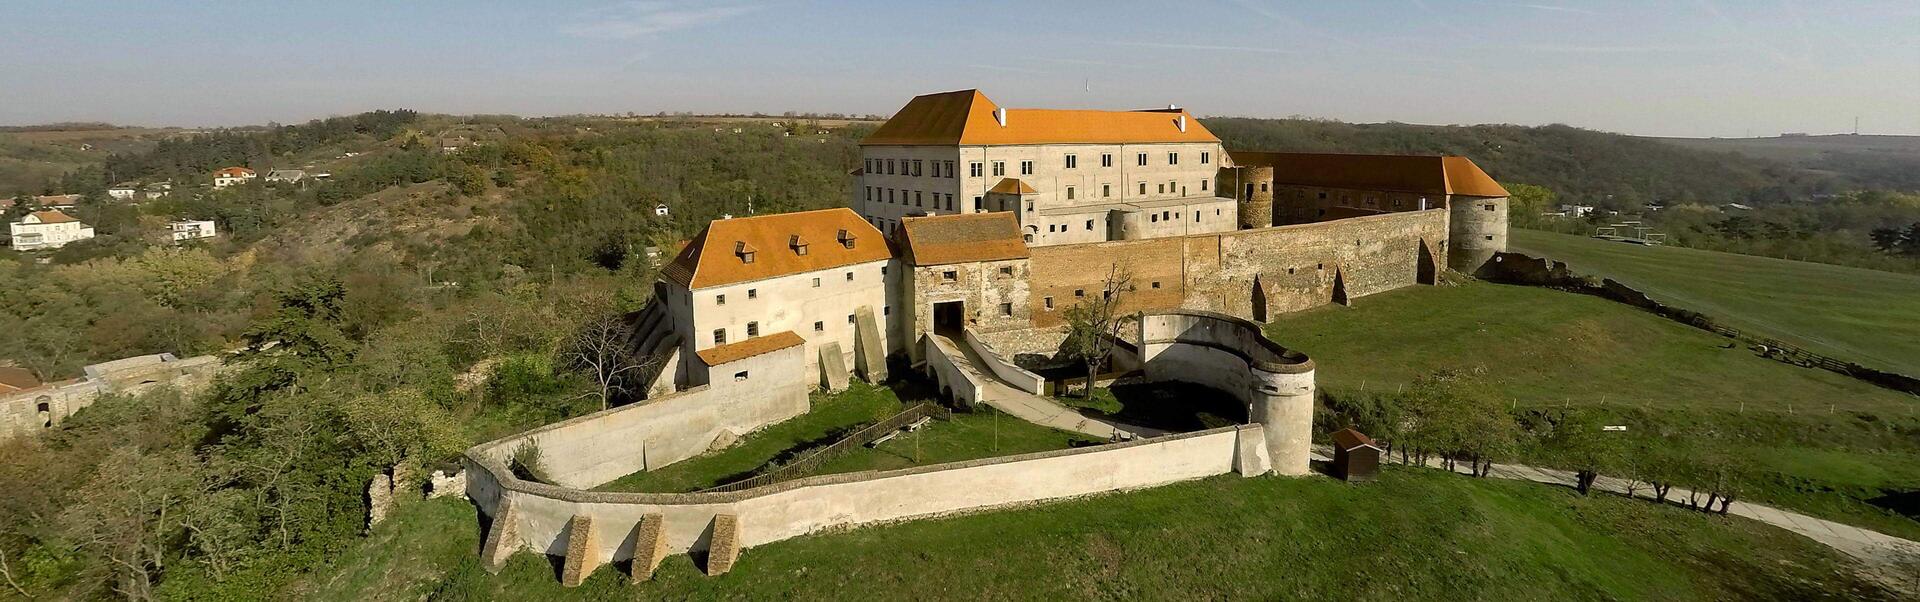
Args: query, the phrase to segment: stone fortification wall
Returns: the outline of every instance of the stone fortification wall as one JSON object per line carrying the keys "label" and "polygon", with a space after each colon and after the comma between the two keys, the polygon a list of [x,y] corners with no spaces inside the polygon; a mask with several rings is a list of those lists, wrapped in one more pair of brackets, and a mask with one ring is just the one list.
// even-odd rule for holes
{"label": "stone fortification wall", "polygon": [[1110,265],[1118,264],[1131,271],[1135,290],[1126,296],[1123,311],[1199,309],[1264,320],[1267,315],[1348,300],[1420,283],[1423,273],[1432,275],[1448,237],[1447,209],[1383,214],[1335,221],[1183,237],[1032,248],[1032,313],[1036,326],[1053,326],[1064,322],[1064,311],[1086,295],[1097,295]]}
{"label": "stone fortification wall", "polygon": [[1201,311],[1180,311],[1144,315],[1139,322],[1139,353],[1148,380],[1196,382],[1232,393],[1248,405],[1251,421],[1262,425],[1267,454],[1276,473],[1297,475],[1308,473],[1315,385],[1314,364],[1306,355],[1286,348],[1266,338],[1257,324],[1233,316]]}
{"label": "stone fortification wall", "polygon": [[1016,388],[1032,394],[1038,395],[1043,393],[1045,386],[1044,378],[1015,364],[1011,355],[1004,355],[970,328],[964,331],[964,342],[971,347],[974,352],[995,376]]}
{"label": "stone fortification wall", "polygon": [[[533,441],[541,450],[541,478],[569,487],[589,488],[635,472],[656,469],[707,451],[716,438],[737,436],[807,412],[809,383],[803,346],[796,346],[713,367],[716,382],[673,394],[552,424],[474,449],[503,463],[523,442]],[[746,372],[745,380],[736,380],[735,374]]]}
{"label": "stone fortification wall", "polygon": [[37,433],[57,426],[74,413],[92,404],[99,395],[111,393],[137,395],[160,387],[174,387],[190,393],[206,387],[222,368],[222,362],[216,357],[206,355],[177,360],[171,353],[126,358],[87,366],[84,378],[41,386],[0,397],[0,440]]}
{"label": "stone fortification wall", "polygon": [[478,448],[467,453],[468,494],[493,521],[488,545],[495,548],[495,532],[513,537],[497,544],[508,552],[524,548],[552,555],[569,555],[569,527],[575,516],[589,516],[598,536],[587,556],[601,563],[632,558],[640,525],[647,515],[661,516],[664,544],[671,553],[707,551],[716,518],[722,515],[737,516],[741,546],[755,546],[827,529],[937,515],[1104,492],[1148,487],[1238,471],[1252,477],[1263,463],[1260,425],[1245,425],[1107,445],[944,464],[881,472],[864,472],[810,477],[737,492],[672,494],[590,492],[515,479],[502,460]]}

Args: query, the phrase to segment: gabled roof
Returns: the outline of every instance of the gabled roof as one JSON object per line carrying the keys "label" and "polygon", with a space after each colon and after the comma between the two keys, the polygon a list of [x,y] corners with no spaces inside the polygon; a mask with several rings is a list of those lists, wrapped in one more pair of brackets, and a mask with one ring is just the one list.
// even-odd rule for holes
{"label": "gabled roof", "polygon": [[922,266],[1028,258],[1029,254],[1014,212],[995,212],[902,218],[900,232],[903,256],[912,264]]}
{"label": "gabled roof", "polygon": [[1018,179],[1012,178],[1004,178],[988,191],[989,193],[1012,194],[1035,194],[1038,192],[1034,188]]}
{"label": "gabled roof", "polygon": [[78,222],[79,220],[60,211],[54,210],[40,211],[31,213],[30,216],[38,220],[38,223],[45,224],[54,224],[74,222]]}
{"label": "gabled roof", "polygon": [[1331,437],[1337,449],[1349,451],[1362,447],[1371,447],[1377,450],[1381,449],[1372,439],[1350,427],[1334,432]]}
{"label": "gabled roof", "polygon": [[[662,271],[664,277],[690,289],[699,289],[827,269],[887,259],[892,256],[884,235],[849,208],[820,210],[715,220],[686,246]],[[849,249],[840,242],[842,229],[853,238],[853,248]],[[807,253],[801,256],[794,247],[795,237],[807,244]],[[749,252],[753,255],[753,262],[745,261],[743,255]]]}
{"label": "gabled roof", "polygon": [[83,196],[79,194],[57,194],[55,195],[43,195],[34,197],[35,203],[44,206],[51,206],[55,207],[64,206],[74,206]]}
{"label": "gabled roof", "polygon": [[862,141],[861,145],[1009,145],[1067,143],[1133,143],[1220,142],[1215,136],[1184,110],[1170,108],[1130,111],[1027,109],[1005,109],[1006,125],[1000,125],[994,114],[1000,107],[976,89],[917,96],[880,127]]}
{"label": "gabled roof", "polygon": [[255,174],[253,170],[243,167],[227,167],[214,172],[216,176],[232,177],[242,177]]}
{"label": "gabled roof", "polygon": [[1296,185],[1332,188],[1405,192],[1423,194],[1504,197],[1509,193],[1465,156],[1389,155],[1231,151],[1229,155],[1235,166],[1266,166],[1274,168],[1275,185]]}
{"label": "gabled roof", "polygon": [[805,340],[791,330],[753,338],[737,342],[716,346],[695,353],[707,366],[716,366],[804,344]]}

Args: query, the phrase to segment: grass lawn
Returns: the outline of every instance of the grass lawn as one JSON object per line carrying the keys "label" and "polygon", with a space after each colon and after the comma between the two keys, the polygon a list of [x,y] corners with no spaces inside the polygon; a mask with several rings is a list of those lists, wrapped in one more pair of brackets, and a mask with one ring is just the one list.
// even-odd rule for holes
{"label": "grass lawn", "polygon": [[1889,416],[1914,416],[1920,409],[1920,399],[1823,370],[1803,368],[1759,357],[1728,340],[1606,299],[1540,288],[1474,282],[1458,286],[1407,288],[1357,299],[1352,307],[1329,306],[1278,316],[1266,329],[1270,338],[1311,355],[1317,365],[1316,376],[1322,388],[1395,387],[1443,367],[1481,373],[1490,391],[1522,406],[1609,403],[1662,408],[1786,411],[1862,410]]}
{"label": "grass lawn", "polygon": [[751,476],[769,463],[798,451],[829,444],[845,434],[903,411],[908,407],[892,389],[854,380],[846,391],[830,395],[814,394],[810,411],[798,417],[769,426],[744,437],[731,447],[671,464],[659,470],[638,472],[605,484],[596,490],[604,491],[659,492],[686,492],[700,490]]}
{"label": "grass lawn", "polygon": [[1662,302],[1708,314],[1736,328],[1757,332],[1841,359],[1911,375],[1920,375],[1920,276],[1822,264],[1672,247],[1649,247],[1533,230],[1513,229],[1510,244],[1515,251],[1567,262],[1577,273],[1610,277],[1639,289]]}
{"label": "grass lawn", "polygon": [[1712,433],[1719,445],[1738,448],[1747,462],[1744,499],[1771,504],[1908,538],[1920,538],[1920,521],[1883,501],[1920,488],[1920,400],[1819,369],[1802,368],[1757,357],[1745,348],[1722,348],[1727,340],[1609,300],[1540,288],[1474,283],[1459,286],[1410,288],[1357,299],[1354,307],[1326,307],[1278,317],[1268,328],[1269,337],[1312,356],[1321,390],[1331,393],[1390,390],[1441,368],[1477,372],[1481,393],[1515,401],[1520,407],[1603,403],[1639,432],[1656,422],[1689,433]]}
{"label": "grass lawn", "polygon": [[1745,519],[1704,514],[1611,496],[1580,497],[1567,489],[1520,482],[1474,479],[1432,470],[1388,466],[1378,482],[1356,486],[1325,478],[1222,477],[1030,507],[807,536],[748,549],[730,574],[705,578],[686,555],[669,557],[651,582],[629,585],[617,566],[603,566],[578,589],[561,588],[549,560],[523,551],[496,577],[479,569],[477,517],[468,502],[450,499],[408,504],[364,542],[292,595],[315,600],[987,599],[991,600],[1094,599],[1556,600],[1894,599],[1853,576],[1847,559],[1809,540]]}
{"label": "grass lawn", "polygon": [[903,432],[893,439],[872,448],[861,448],[826,463],[816,474],[827,474],[874,470],[888,470],[941,463],[1053,450],[1103,443],[1103,441],[1038,425],[989,409],[971,413],[954,413],[951,420],[936,420],[912,433]]}
{"label": "grass lawn", "polygon": [[1077,409],[1084,415],[1115,420],[1122,423],[1178,432],[1187,432],[1247,423],[1247,407],[1231,394],[1198,384],[1175,382],[1144,383],[1132,378],[1117,380],[1111,387],[1095,388],[1091,399],[1076,394],[1053,398],[1064,405]]}

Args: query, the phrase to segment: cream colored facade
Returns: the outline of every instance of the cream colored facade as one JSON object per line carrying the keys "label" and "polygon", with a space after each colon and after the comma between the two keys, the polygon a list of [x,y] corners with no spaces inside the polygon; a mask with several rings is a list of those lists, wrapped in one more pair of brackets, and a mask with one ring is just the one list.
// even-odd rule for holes
{"label": "cream colored facade", "polygon": [[[91,239],[96,235],[93,227],[70,218],[49,220],[44,218],[45,214],[57,214],[57,212],[38,212],[26,215],[19,221],[10,223],[11,244],[15,250],[26,251],[59,248],[76,241]],[[64,213],[59,216],[65,218]]]}
{"label": "cream colored facade", "polygon": [[[894,232],[902,217],[986,211],[1015,211],[1033,246],[1119,240],[1126,234],[1117,222],[1121,216],[1139,215],[1140,223],[1153,225],[1132,230],[1140,236],[1164,236],[1233,230],[1233,199],[1217,197],[1216,175],[1224,154],[1218,141],[1140,144],[1062,144],[953,146],[863,145],[863,164],[854,189],[860,213],[883,232]],[[988,192],[1009,178],[1033,188],[1032,194],[1012,195]],[[1164,211],[1186,217],[1163,226],[1152,216]],[[1203,211],[1205,220],[1193,222],[1195,210]],[[1229,219],[1213,221],[1215,209]]]}
{"label": "cream colored facade", "polygon": [[682,338],[682,354],[689,373],[679,384],[686,386],[710,383],[702,362],[692,359],[699,351],[789,330],[806,340],[804,355],[810,375],[818,373],[819,347],[837,342],[848,368],[855,365],[856,311],[861,307],[871,307],[888,352],[900,351],[890,335],[893,310],[888,301],[900,273],[893,259],[888,259],[691,290],[670,280],[666,282],[666,303],[673,330]]}

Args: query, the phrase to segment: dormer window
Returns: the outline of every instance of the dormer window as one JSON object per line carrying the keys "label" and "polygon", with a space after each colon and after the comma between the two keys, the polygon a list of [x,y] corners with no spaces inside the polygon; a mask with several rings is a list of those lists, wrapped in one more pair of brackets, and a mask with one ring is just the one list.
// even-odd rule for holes
{"label": "dormer window", "polygon": [[756,249],[744,241],[736,241],[735,253],[740,257],[742,263],[749,264],[754,263]]}
{"label": "dormer window", "polygon": [[794,250],[795,254],[803,256],[808,254],[808,242],[798,234],[790,236],[789,246]]}
{"label": "dormer window", "polygon": [[856,236],[852,233],[845,229],[840,229],[837,234],[837,239],[844,248],[849,249],[855,249]]}

